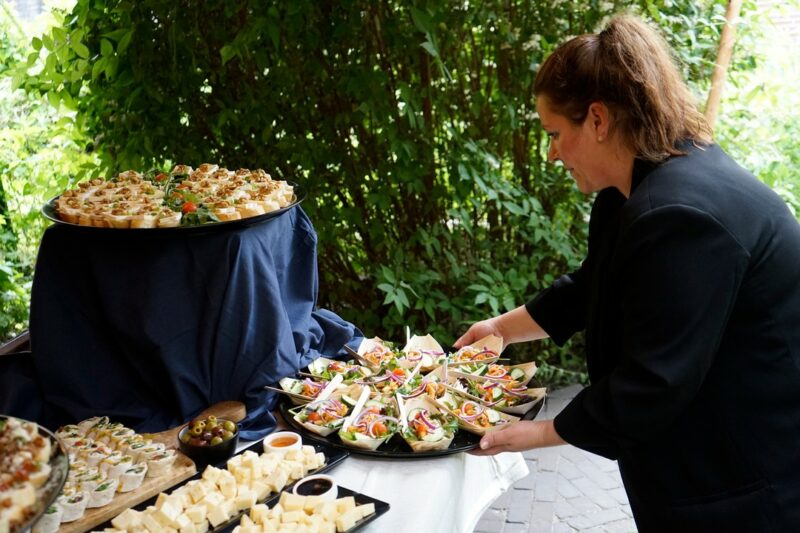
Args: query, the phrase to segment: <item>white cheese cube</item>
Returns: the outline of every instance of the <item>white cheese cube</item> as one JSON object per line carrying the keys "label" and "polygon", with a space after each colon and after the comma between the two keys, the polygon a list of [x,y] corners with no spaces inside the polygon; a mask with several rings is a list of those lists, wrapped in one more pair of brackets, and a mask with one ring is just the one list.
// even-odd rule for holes
{"label": "white cheese cube", "polygon": [[229,502],[225,501],[211,508],[209,508],[207,518],[213,527],[216,527],[230,519],[232,512],[231,504]]}
{"label": "white cheese cube", "polygon": [[357,521],[361,519],[360,511],[354,508],[353,508],[348,511],[340,515],[336,520],[336,527],[338,532],[343,532],[353,527]]}
{"label": "white cheese cube", "polygon": [[366,517],[371,515],[375,513],[375,508],[374,503],[366,503],[368,504],[363,504],[356,507],[359,511],[362,517]]}
{"label": "white cheese cube", "polygon": [[272,492],[271,488],[266,482],[258,480],[253,480],[250,485],[250,489],[255,493],[256,497],[256,501],[261,501],[265,500],[268,495]]}
{"label": "white cheese cube", "polygon": [[140,513],[132,509],[127,509],[111,520],[112,525],[117,529],[126,530],[134,529],[136,527],[140,527],[142,524]]}
{"label": "white cheese cube", "polygon": [[342,514],[350,511],[356,507],[354,497],[349,495],[348,497],[340,498],[336,501],[337,505],[337,509],[340,514]]}
{"label": "white cheese cube", "polygon": [[207,507],[201,504],[197,504],[187,508],[184,512],[187,517],[195,524],[206,521],[207,511]]}
{"label": "white cheese cube", "polygon": [[256,494],[247,487],[240,487],[236,497],[234,501],[234,506],[235,510],[243,510],[248,509],[253,506],[256,502]]}

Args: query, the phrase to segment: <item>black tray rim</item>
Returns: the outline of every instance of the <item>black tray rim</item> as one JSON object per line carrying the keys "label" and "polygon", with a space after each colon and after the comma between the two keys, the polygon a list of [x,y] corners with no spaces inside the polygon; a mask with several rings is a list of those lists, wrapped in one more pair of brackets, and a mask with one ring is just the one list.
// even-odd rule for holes
{"label": "black tray rim", "polygon": [[[300,432],[304,440],[327,444],[334,447],[346,450],[352,454],[377,458],[408,460],[447,456],[476,449],[479,445],[481,436],[459,429],[451,445],[446,450],[434,450],[415,453],[397,433],[387,443],[405,447],[409,449],[400,451],[379,450],[366,450],[346,446],[341,441],[336,431],[327,437],[323,437],[310,431],[294,420],[293,415],[288,411],[298,406],[292,404],[290,399],[281,394],[278,404],[278,410],[286,422],[294,430]],[[540,411],[546,399],[546,395],[521,417],[522,420],[532,420]]]}
{"label": "black tray rim", "polygon": [[277,217],[298,206],[306,198],[308,193],[306,187],[289,180],[283,180],[293,187],[294,199],[291,204],[280,209],[252,217],[243,218],[238,220],[215,222],[189,226],[182,226],[167,228],[114,228],[89,226],[71,223],[59,218],[55,210],[55,203],[61,195],[54,197],[47,201],[41,210],[42,216],[59,226],[79,230],[88,231],[94,234],[112,234],[116,237],[120,235],[136,236],[149,235],[189,235],[221,231],[226,231],[260,224]]}
{"label": "black tray rim", "polygon": [[50,475],[42,488],[36,489],[37,498],[33,506],[34,510],[28,518],[20,524],[11,529],[11,533],[23,532],[31,529],[38,521],[59,496],[68,477],[69,469],[69,458],[60,439],[52,432],[41,424],[18,417],[9,415],[0,414],[0,420],[7,420],[11,418],[24,422],[36,424],[40,435],[45,436],[51,441],[51,455],[48,463],[51,467]]}

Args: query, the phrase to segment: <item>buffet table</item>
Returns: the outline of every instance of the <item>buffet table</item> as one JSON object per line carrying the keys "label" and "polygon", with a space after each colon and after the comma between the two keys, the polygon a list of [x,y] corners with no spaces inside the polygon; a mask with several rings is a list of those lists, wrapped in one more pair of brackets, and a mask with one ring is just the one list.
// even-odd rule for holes
{"label": "buffet table", "polygon": [[362,528],[363,533],[398,532],[471,533],[480,518],[490,505],[497,498],[515,482],[528,474],[528,468],[521,453],[504,453],[491,457],[481,457],[460,453],[439,458],[398,460],[375,459],[353,454],[329,473],[340,485],[389,503],[391,507],[388,513]]}
{"label": "buffet table", "polygon": [[329,311],[316,309],[317,288],[316,233],[300,206],[257,224],[224,225],[213,228],[122,230],[54,224],[45,232],[38,256],[33,285],[30,322],[32,361],[12,370],[21,390],[0,390],[0,410],[39,421],[51,427],[101,414],[141,431],[158,431],[180,424],[208,406],[227,399],[244,401],[249,415],[242,425],[242,438],[256,439],[274,428],[275,394],[263,389],[322,355],[336,356],[347,341],[360,342],[361,334],[356,328]]}

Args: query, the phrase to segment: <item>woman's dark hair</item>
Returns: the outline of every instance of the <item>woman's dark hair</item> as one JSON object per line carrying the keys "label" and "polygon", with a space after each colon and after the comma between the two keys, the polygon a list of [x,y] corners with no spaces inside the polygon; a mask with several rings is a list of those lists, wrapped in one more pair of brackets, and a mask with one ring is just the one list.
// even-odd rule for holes
{"label": "woman's dark hair", "polygon": [[660,35],[638,18],[628,15],[620,15],[613,18],[600,34],[586,34],[572,39],[560,46],[547,58],[537,74],[534,89],[536,96],[545,95],[553,111],[578,124],[584,121],[591,103],[602,102],[608,106],[612,117],[610,134],[618,134],[632,146],[638,158],[655,162],[684,153],[676,147],[680,141],[689,139],[702,144],[712,143],[712,131],[702,114],[698,111],[691,93],[682,78],[670,54],[669,47]]}

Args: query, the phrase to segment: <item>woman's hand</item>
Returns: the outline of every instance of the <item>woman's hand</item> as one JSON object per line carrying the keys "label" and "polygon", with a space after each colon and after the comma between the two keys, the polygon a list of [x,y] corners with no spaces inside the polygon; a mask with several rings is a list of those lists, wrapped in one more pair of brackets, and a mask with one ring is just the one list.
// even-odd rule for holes
{"label": "woman's hand", "polygon": [[474,342],[483,338],[489,335],[495,335],[499,337],[503,336],[498,327],[497,326],[497,317],[496,317],[474,323],[465,334],[455,341],[454,347],[459,348],[470,345]]}
{"label": "woman's hand", "polygon": [[473,455],[485,456],[510,451],[522,451],[536,448],[559,445],[567,443],[556,433],[552,420],[540,421],[530,421],[524,420],[512,423],[501,429],[487,433],[481,438],[480,448],[469,452]]}
{"label": "woman's hand", "polygon": [[540,339],[548,336],[546,332],[534,321],[523,305],[513,310],[495,317],[475,323],[468,329],[466,333],[454,342],[455,348],[461,348],[481,339],[486,336],[492,334],[502,338],[504,347],[513,343]]}

